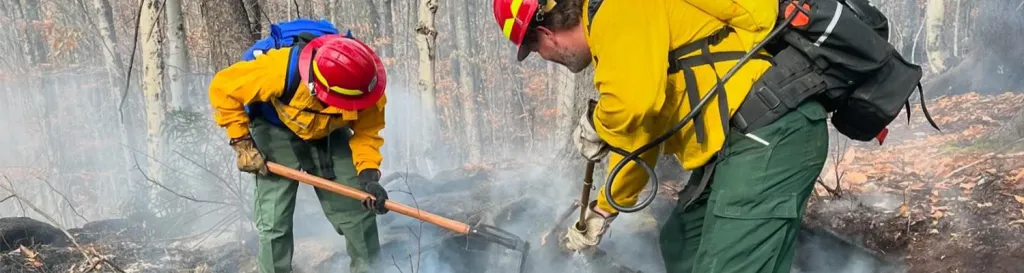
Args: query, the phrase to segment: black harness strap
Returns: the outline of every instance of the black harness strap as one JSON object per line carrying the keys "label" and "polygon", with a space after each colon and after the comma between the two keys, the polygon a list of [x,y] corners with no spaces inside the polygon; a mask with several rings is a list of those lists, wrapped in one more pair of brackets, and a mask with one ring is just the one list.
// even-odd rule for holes
{"label": "black harness strap", "polygon": [[[671,51],[669,55],[669,75],[678,71],[683,72],[686,89],[690,107],[690,111],[700,111],[694,107],[699,103],[700,95],[697,90],[695,74],[691,68],[702,65],[709,65],[715,73],[717,88],[708,92],[720,91],[715,94],[718,98],[719,112],[722,124],[723,136],[727,142],[730,123],[728,100],[721,77],[717,73],[716,62],[738,60],[748,53],[740,51],[718,52],[710,52],[710,46],[718,43],[732,32],[731,27],[726,27],[707,37]],[[696,201],[710,183],[719,159],[724,158],[724,143],[723,148],[702,167],[703,172],[698,185],[694,188],[686,191],[679,197],[682,205],[681,210],[683,210]],[[702,118],[697,117],[693,119],[695,132],[698,143],[705,143],[706,133]],[[751,57],[755,59],[770,61],[772,57],[762,54],[758,54]],[[683,58],[681,57],[698,50],[702,51],[700,55]]]}
{"label": "black harness strap", "polygon": [[603,2],[603,0],[590,0],[588,4],[587,10],[588,18],[587,26],[587,30],[590,31],[592,23],[596,14],[600,7]]}
{"label": "black harness strap", "polygon": [[[667,72],[671,74],[682,71],[684,78],[685,90],[690,107],[690,111],[701,111],[695,106],[699,104],[700,96],[696,82],[696,74],[691,68],[702,65],[710,65],[713,70],[717,71],[714,63],[726,61],[738,60],[744,56],[746,52],[737,51],[723,52],[710,52],[710,46],[718,44],[734,30],[727,26],[706,37],[673,50],[669,54],[669,67]],[[719,110],[723,132],[727,132],[729,127],[729,116],[728,99],[722,81],[716,71],[715,75],[719,92],[717,93]],[[698,143],[706,143],[707,132],[702,118],[693,118],[696,139]],[[758,54],[752,57],[756,59],[771,60],[770,56]],[[701,55],[682,58],[684,55],[700,50]]]}
{"label": "black harness strap", "polygon": [[[937,124],[932,118],[929,112],[925,103],[925,99],[923,93],[923,89],[919,81],[917,85],[920,101],[921,101],[922,111],[930,125],[937,130],[941,132],[941,130]],[[911,120],[911,106],[909,100],[905,103],[906,107],[906,111],[908,120],[908,125]]]}

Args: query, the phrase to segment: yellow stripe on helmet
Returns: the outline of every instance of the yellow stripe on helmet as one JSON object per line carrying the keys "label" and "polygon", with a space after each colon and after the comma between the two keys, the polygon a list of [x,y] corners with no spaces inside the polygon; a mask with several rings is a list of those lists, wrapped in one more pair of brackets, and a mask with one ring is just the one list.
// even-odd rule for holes
{"label": "yellow stripe on helmet", "polygon": [[503,25],[503,33],[505,37],[511,39],[511,33],[514,23],[515,18],[508,18],[510,19],[506,19]]}
{"label": "yellow stripe on helmet", "polygon": [[518,14],[518,12],[521,6],[522,2],[522,0],[513,0],[510,4],[510,10],[513,18],[515,18]]}
{"label": "yellow stripe on helmet", "polygon": [[313,61],[313,73],[321,84],[329,87],[328,89],[334,92],[350,96],[358,96],[363,94],[364,92],[357,90],[348,89],[340,87],[334,86],[330,86],[326,80],[320,72],[316,61]]}
{"label": "yellow stripe on helmet", "polygon": [[511,39],[511,32],[514,25],[514,21],[516,20],[518,12],[522,4],[522,0],[513,0],[510,4],[510,11],[512,16],[504,21],[502,28],[503,28],[503,33],[507,38]]}

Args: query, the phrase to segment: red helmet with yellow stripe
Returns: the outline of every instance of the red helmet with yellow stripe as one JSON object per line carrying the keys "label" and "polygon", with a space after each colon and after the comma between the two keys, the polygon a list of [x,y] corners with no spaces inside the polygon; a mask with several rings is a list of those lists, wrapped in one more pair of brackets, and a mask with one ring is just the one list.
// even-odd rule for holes
{"label": "red helmet with yellow stripe", "polygon": [[386,84],[386,70],[381,60],[369,46],[355,39],[339,35],[324,35],[310,41],[301,51],[298,64],[301,77],[303,83],[309,85],[310,89],[317,98],[329,106],[347,110],[361,110],[374,105],[383,95]]}
{"label": "red helmet with yellow stripe", "polygon": [[[543,13],[552,9],[555,4],[555,0],[493,0],[493,11],[495,19],[502,30],[505,37],[514,43],[518,48],[517,60],[522,61],[528,56],[530,52],[529,48],[524,47],[523,41],[526,33],[535,18],[539,21],[543,19]],[[544,7],[538,13],[538,8],[542,6]]]}

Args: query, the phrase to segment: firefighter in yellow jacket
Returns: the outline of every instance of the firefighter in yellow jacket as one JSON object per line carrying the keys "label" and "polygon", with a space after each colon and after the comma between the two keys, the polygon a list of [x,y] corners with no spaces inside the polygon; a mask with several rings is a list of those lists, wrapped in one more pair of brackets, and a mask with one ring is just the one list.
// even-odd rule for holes
{"label": "firefighter in yellow jacket", "polygon": [[[349,272],[370,272],[371,265],[379,256],[379,242],[375,215],[388,212],[383,206],[388,194],[379,183],[382,139],[378,132],[384,128],[384,116],[386,75],[384,66],[369,46],[350,37],[335,35],[324,35],[311,40],[305,45],[271,49],[252,60],[239,62],[218,72],[210,85],[209,94],[216,122],[227,130],[231,145],[238,155],[238,169],[256,174],[255,199],[256,226],[259,232],[259,247],[258,261],[261,273],[291,272],[291,259],[293,250],[292,221],[298,184],[286,178],[267,173],[266,160],[304,171],[352,187],[362,189],[374,196],[377,202],[354,200],[320,189],[315,190],[323,210],[338,234],[345,235],[348,253],[352,259]],[[285,84],[295,71],[300,75],[291,85]]]}
{"label": "firefighter in yellow jacket", "polygon": [[[623,155],[608,153],[610,145],[630,152],[648,143],[671,128],[693,110],[701,114],[657,148],[640,156],[648,164],[654,167],[660,150],[678,157],[684,169],[694,171],[678,205],[661,230],[660,245],[667,272],[789,272],[803,209],[826,157],[828,141],[825,109],[816,101],[806,101],[774,121],[751,127],[736,115],[738,108],[752,98],[747,96],[765,71],[773,67],[764,51],[743,65],[702,109],[693,109],[697,102],[715,86],[740,57],[768,37],[778,17],[778,1],[739,0],[494,0],[495,17],[505,36],[519,46],[518,60],[523,61],[532,51],[577,73],[594,64],[594,80],[599,96],[595,106],[583,116],[572,137],[579,152],[592,161],[609,154],[609,170],[623,159]],[[570,224],[565,247],[585,251],[597,245],[619,212],[609,203],[602,188],[598,198],[588,206],[584,231]],[[610,196],[621,206],[634,206],[648,179],[645,170],[630,162],[616,177]],[[759,117],[742,117],[752,121]]]}

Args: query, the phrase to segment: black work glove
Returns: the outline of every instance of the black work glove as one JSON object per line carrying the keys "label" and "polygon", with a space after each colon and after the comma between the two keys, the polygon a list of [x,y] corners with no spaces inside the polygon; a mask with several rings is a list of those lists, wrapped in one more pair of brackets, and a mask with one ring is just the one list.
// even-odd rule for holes
{"label": "black work glove", "polygon": [[365,209],[370,210],[377,214],[384,214],[389,211],[385,208],[385,202],[388,198],[386,190],[378,183],[381,175],[379,169],[365,169],[358,174],[358,182],[364,191],[370,194],[375,200],[368,198],[362,201],[362,205]]}

